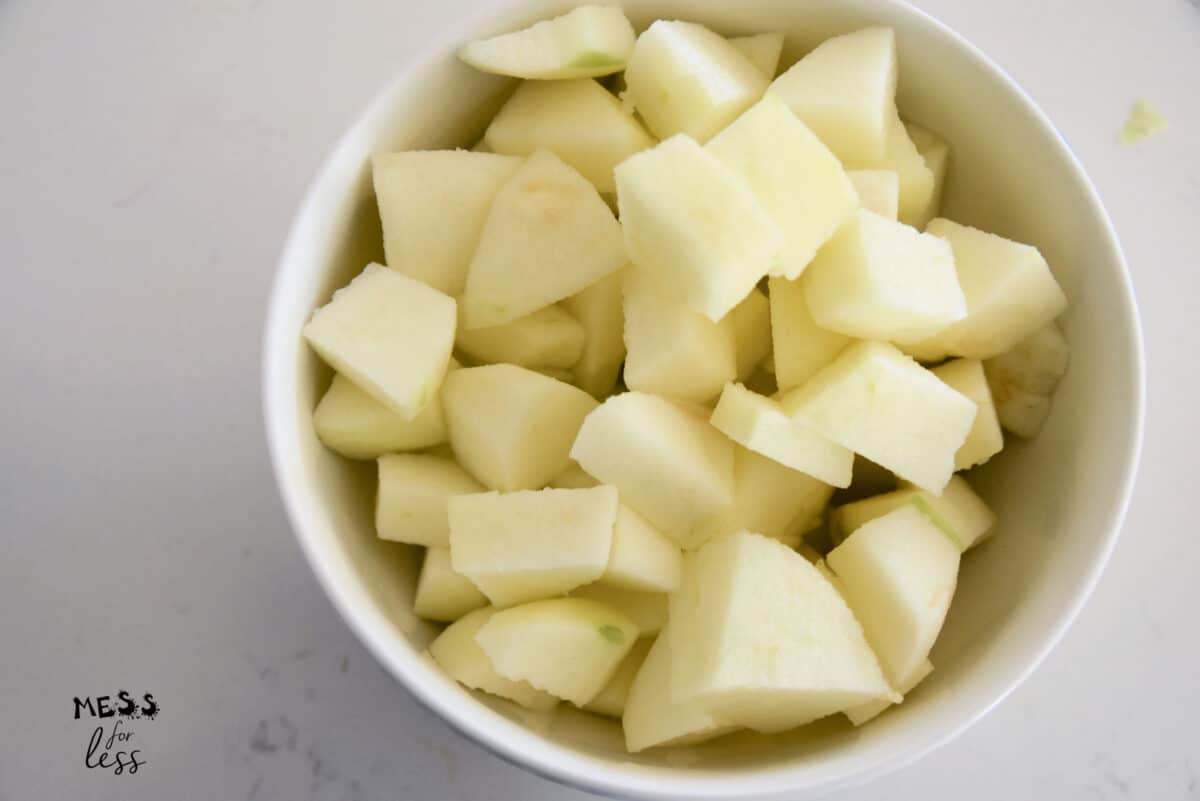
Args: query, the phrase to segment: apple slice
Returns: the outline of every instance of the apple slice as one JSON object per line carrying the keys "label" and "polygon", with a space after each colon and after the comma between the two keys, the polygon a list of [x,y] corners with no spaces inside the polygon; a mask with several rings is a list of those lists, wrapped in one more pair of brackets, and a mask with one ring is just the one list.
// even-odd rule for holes
{"label": "apple slice", "polygon": [[410,544],[447,547],[449,543],[449,528],[447,516],[447,505],[450,497],[481,492],[485,489],[452,459],[424,454],[392,454],[381,456],[378,461],[379,480],[375,511],[376,530],[380,538]]}
{"label": "apple slice", "polygon": [[449,547],[429,547],[426,551],[418,581],[412,610],[420,617],[427,620],[450,622],[457,620],[467,613],[487,605],[487,599],[471,581],[452,569]]}
{"label": "apple slice", "polygon": [[935,176],[911,139],[894,106],[889,111],[884,152],[879,159],[847,160],[846,165],[848,169],[886,169],[896,172],[898,177],[898,221],[911,225],[918,223],[930,205],[935,189]]}
{"label": "apple slice", "polygon": [[570,465],[569,452],[584,419],[598,404],[585,392],[566,383],[514,365],[500,364],[457,370],[450,374],[441,391],[451,447],[462,466],[488,488],[505,491],[541,488]]}
{"label": "apple slice", "polygon": [[525,29],[470,43],[459,51],[459,58],[479,71],[528,79],[565,79],[608,75],[624,69],[634,47],[636,37],[632,26],[618,6],[584,5],[558,17],[538,22]]}
{"label": "apple slice", "polygon": [[745,298],[772,265],[782,246],[782,231],[761,206],[744,179],[687,136],[676,136],[623,162],[616,170],[620,216],[629,256],[636,268],[653,275],[659,285],[683,299],[689,306],[716,323]]}
{"label": "apple slice", "polygon": [[569,368],[581,358],[585,343],[584,327],[569,313],[557,305],[549,305],[518,319],[496,326],[466,330],[460,325],[456,340],[457,347],[464,353],[482,363],[504,362],[532,368],[544,367]]}
{"label": "apple slice", "polygon": [[[351,459],[373,459],[385,453],[421,449],[447,442],[447,436],[441,404],[436,398],[428,403],[423,410],[410,420],[380,403],[344,376],[335,374],[330,386],[313,412],[313,425],[318,438],[327,447]],[[447,370],[458,368],[457,362],[451,359]]]}
{"label": "apple slice", "polygon": [[650,592],[672,592],[678,588],[681,574],[683,557],[678,545],[655,528],[640,515],[625,505],[620,505],[612,534],[611,552],[602,579],[606,584],[626,589]]}
{"label": "apple slice", "polygon": [[896,220],[898,216],[900,183],[898,175],[894,170],[882,169],[853,170],[845,172],[854,187],[862,208],[891,220]]}
{"label": "apple slice", "polygon": [[914,503],[964,551],[977,544],[990,535],[996,521],[995,515],[962,477],[955,475],[940,495],[912,487],[906,487],[834,508],[831,518],[831,535],[838,544],[863,525],[908,504]]}
{"label": "apple slice", "polygon": [[635,622],[642,637],[658,634],[666,623],[668,612],[668,596],[663,593],[637,591],[614,586],[602,580],[579,587],[571,592],[572,597],[586,598],[603,604],[619,612]]}
{"label": "apple slice", "polygon": [[756,287],[728,315],[734,329],[737,375],[737,381],[746,381],[770,354],[772,345],[771,332],[770,305],[767,296]]}
{"label": "apple slice", "polygon": [[888,343],[860,342],[849,346],[836,360],[813,376],[807,383],[787,393],[780,402],[785,413],[802,419],[826,437],[933,493],[941,492],[952,475],[955,456],[971,429],[976,412],[976,404],[944,384],[938,378]]}
{"label": "apple slice", "polygon": [[1037,435],[1050,409],[1050,399],[1067,368],[1069,360],[1069,347],[1057,325],[1050,323],[1022,341],[1005,353],[984,362],[986,374],[996,406],[999,420],[1004,428],[1021,437],[1032,437]]}
{"label": "apple slice", "polygon": [[531,81],[522,83],[493,119],[484,137],[493,152],[526,157],[542,147],[551,151],[586,178],[600,192],[615,192],[614,167],[632,154],[653,146],[655,142],[636,119],[625,112],[619,100],[591,78],[562,81]]}
{"label": "apple slice", "polygon": [[766,93],[784,101],[791,109],[844,163],[881,158],[884,151],[889,114],[894,107],[897,72],[894,34],[891,28],[873,27],[828,39],[777,78]]}
{"label": "apple slice", "polygon": [[618,666],[612,677],[600,692],[593,697],[583,708],[588,711],[605,716],[619,718],[623,716],[630,688],[654,641],[652,638],[640,637]]}
{"label": "apple slice", "polygon": [[773,340],[773,364],[777,388],[784,390],[798,386],[835,359],[852,340],[847,336],[820,327],[813,318],[808,307],[803,282],[786,280],[780,277],[772,277],[769,281],[769,294],[771,325]]}
{"label": "apple slice", "polygon": [[[855,727],[861,726],[876,717],[893,704],[888,700],[878,700],[845,710],[844,714]],[[906,696],[934,670],[932,663],[927,658],[918,667],[913,674],[896,688],[901,695]]]}
{"label": "apple slice", "polygon": [[597,399],[602,400],[614,390],[626,352],[624,341],[624,321],[622,283],[626,270],[621,270],[602,279],[576,294],[562,301],[562,306],[579,321],[585,332],[584,348],[578,361],[573,368],[573,377],[576,384]]}
{"label": "apple slice", "polygon": [[914,214],[910,223],[919,228],[925,228],[930,221],[938,215],[950,158],[950,148],[948,143],[936,134],[914,123],[904,123],[909,138],[923,159],[933,178],[933,187],[926,205]]}
{"label": "apple slice", "polygon": [[329,303],[315,311],[302,332],[309,344],[324,360],[381,403],[409,420],[419,415],[434,397],[445,376],[453,344],[456,315],[455,301],[423,283],[373,263],[345,287],[336,291]]}
{"label": "apple slice", "polygon": [[944,363],[930,371],[949,386],[976,403],[977,412],[973,426],[964,443],[957,453],[955,459],[955,471],[964,470],[983,463],[1002,450],[1004,444],[1000,426],[982,363],[974,359],[957,359]]}
{"label": "apple slice", "polygon": [[580,706],[587,704],[605,687],[638,638],[637,626],[623,615],[597,602],[579,598],[555,598],[530,603],[497,612],[477,631],[476,640],[491,660],[496,672],[512,681],[525,681],[534,687]]}
{"label": "apple slice", "polygon": [[729,38],[728,41],[745,57],[769,80],[773,79],[776,74],[784,42],[784,34],[777,32],[769,32],[753,35]]}
{"label": "apple slice", "polygon": [[383,230],[385,259],[388,266],[452,296],[459,296],[464,288],[469,265],[489,210],[497,193],[519,167],[522,160],[515,157],[454,150],[377,153],[372,159],[374,188]]}
{"label": "apple slice", "polygon": [[471,261],[461,302],[464,329],[482,328],[509,322],[581,291],[623,266],[626,261],[621,228],[609,208],[586,179],[546,149],[534,152],[497,192]]}

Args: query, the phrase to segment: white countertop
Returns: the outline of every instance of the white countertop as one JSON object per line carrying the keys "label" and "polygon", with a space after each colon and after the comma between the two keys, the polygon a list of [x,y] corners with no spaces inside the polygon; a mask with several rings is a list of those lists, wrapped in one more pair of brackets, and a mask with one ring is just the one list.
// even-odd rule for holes
{"label": "white countertop", "polygon": [[[5,389],[0,416],[0,504],[5,522],[0,555],[0,799],[585,799],[497,760],[426,713],[364,652],[319,589],[291,537],[268,468],[259,409],[259,340],[265,297],[284,233],[308,181],[335,137],[411,52],[447,21],[480,4],[471,0],[326,2],[311,0],[130,0],[120,3],[10,0],[0,3],[0,237],[5,249],[0,358]],[[901,773],[837,799],[1200,799],[1200,696],[1195,675],[1200,653],[1200,540],[1189,499],[1196,491],[1200,266],[1200,0],[1016,3],[922,0],[921,5],[982,47],[1032,93],[1074,146],[1114,217],[1134,273],[1148,345],[1149,406],[1143,468],[1123,537],[1099,589],[1063,643],[1028,682],[962,738]],[[92,722],[72,719],[73,697],[112,694],[119,689],[153,694],[163,709],[157,720],[130,723],[147,765],[134,776],[83,767]],[[1155,103],[1172,128],[1135,146],[1118,146],[1116,135],[1133,100]]]}

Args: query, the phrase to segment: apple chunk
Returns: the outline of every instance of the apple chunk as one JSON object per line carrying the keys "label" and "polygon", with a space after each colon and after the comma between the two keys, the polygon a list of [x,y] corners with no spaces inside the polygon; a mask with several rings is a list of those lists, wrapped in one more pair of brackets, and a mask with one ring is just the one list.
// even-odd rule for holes
{"label": "apple chunk", "polygon": [[599,400],[608,396],[614,389],[626,352],[623,334],[624,322],[622,282],[625,269],[608,276],[576,294],[562,301],[562,305],[581,325],[585,333],[583,350],[573,369],[573,379],[578,386]]}
{"label": "apple chunk", "polygon": [[1004,443],[1000,426],[982,363],[974,359],[955,359],[932,369],[933,374],[949,386],[976,403],[977,412],[973,426],[966,440],[955,456],[955,470],[964,470],[983,463],[1002,450]]}
{"label": "apple chunk", "polygon": [[913,502],[964,551],[989,536],[996,521],[996,516],[973,490],[965,479],[956,474],[939,496],[912,486],[906,487],[843,505],[834,509],[831,516],[831,535],[838,544],[864,524]]}
{"label": "apple chunk", "polygon": [[770,354],[772,346],[770,308],[769,301],[762,291],[755,287],[728,315],[733,326],[735,342],[737,375],[737,381],[746,381]]}
{"label": "apple chunk", "polygon": [[451,459],[425,454],[391,454],[380,457],[378,462],[379,484],[376,499],[375,519],[378,536],[384,539],[418,545],[446,547],[449,543],[448,504],[450,497],[481,492],[485,489]]}
{"label": "apple chunk", "polygon": [[728,41],[745,57],[769,80],[774,78],[777,70],[784,42],[784,34],[777,32],[768,32],[759,34],[737,37],[731,37]]}
{"label": "apple chunk", "polygon": [[585,710],[609,717],[622,718],[630,688],[654,640],[643,636],[633,645],[603,689],[583,706]]}
{"label": "apple chunk", "polygon": [[565,79],[608,75],[624,69],[635,44],[635,31],[618,6],[584,5],[558,17],[538,22],[525,29],[470,43],[460,50],[459,57],[466,63],[484,72],[529,79]]}
{"label": "apple chunk", "polygon": [[481,362],[489,363],[504,362],[532,368],[544,367],[569,368],[580,359],[585,343],[585,332],[580,323],[571,315],[556,304],[539,309],[528,315],[498,326],[465,330],[460,328],[456,340],[457,347],[464,353]]}
{"label": "apple chunk", "polygon": [[899,198],[899,176],[894,170],[881,169],[871,170],[851,170],[846,173],[854,187],[861,207],[893,221],[898,218]]}
{"label": "apple chunk", "polygon": [[950,159],[950,147],[948,143],[932,131],[913,123],[904,123],[909,138],[923,159],[933,178],[933,187],[926,205],[914,214],[910,223],[919,228],[925,228],[930,221],[938,215]]}
{"label": "apple chunk", "polygon": [[625,589],[600,580],[580,587],[570,593],[572,597],[586,598],[603,604],[619,612],[635,622],[642,636],[658,634],[666,623],[668,612],[668,594]]}
{"label": "apple chunk", "polygon": [[418,581],[412,609],[420,617],[429,620],[450,622],[458,619],[470,611],[487,605],[487,600],[471,581],[453,570],[449,550],[445,547],[429,547],[426,551]]}
{"label": "apple chunk", "polygon": [[1023,340],[1010,350],[985,362],[985,371],[996,406],[999,420],[1004,428],[1021,437],[1033,437],[1038,433],[1050,409],[1050,399],[1059,381],[1066,372],[1069,360],[1069,346],[1056,324],[1050,323]]}
{"label": "apple chunk", "polygon": [[936,188],[934,174],[912,140],[896,109],[892,106],[889,110],[884,151],[880,159],[848,160],[847,167],[854,170],[879,169],[894,171],[898,178],[897,217],[904,224],[914,225],[922,221],[923,215],[930,205]]}
{"label": "apple chunk", "polygon": [[[380,403],[344,376],[336,373],[330,386],[313,412],[313,427],[323,444],[344,456],[354,459],[372,459],[389,452],[416,450],[447,442],[447,435],[441,403],[432,399],[421,412],[410,420]],[[458,365],[452,360],[447,369],[453,369]]]}
{"label": "apple chunk", "polygon": [[803,281],[789,281],[780,277],[772,277],[769,281],[769,296],[773,349],[773,365],[778,389],[785,390],[799,385],[832,361],[853,340],[845,335],[820,327],[809,312]]}
{"label": "apple chunk", "polygon": [[640,515],[625,505],[621,505],[618,510],[612,536],[612,545],[608,563],[602,578],[605,583],[626,589],[654,592],[672,592],[678,587],[682,570],[682,554],[678,545],[652,526]]}

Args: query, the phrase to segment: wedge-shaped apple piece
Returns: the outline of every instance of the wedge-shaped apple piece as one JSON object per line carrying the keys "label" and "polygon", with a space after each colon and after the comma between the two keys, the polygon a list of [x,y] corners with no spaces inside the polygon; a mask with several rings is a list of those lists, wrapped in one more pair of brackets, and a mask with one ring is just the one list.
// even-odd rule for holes
{"label": "wedge-shaped apple piece", "polygon": [[676,136],[623,162],[616,170],[620,215],[628,253],[636,268],[653,275],[660,285],[684,300],[690,307],[716,322],[741,302],[772,265],[782,245],[782,232],[756,199],[747,182],[687,136]]}
{"label": "wedge-shaped apple piece", "polygon": [[664,630],[655,640],[633,680],[626,699],[622,721],[627,751],[636,753],[655,746],[678,746],[692,744],[728,733],[738,727],[720,721],[698,701],[672,702],[671,685],[672,656],[669,632]]}
{"label": "wedge-shaped apple piece", "polygon": [[452,296],[459,296],[464,288],[469,265],[489,210],[499,189],[515,172],[523,160],[516,157],[454,150],[378,153],[372,158],[374,187],[383,229],[385,259],[388,266]]}
{"label": "wedge-shaped apple piece", "polygon": [[912,505],[906,505],[860,527],[827,555],[827,563],[839,578],[841,587],[891,683],[899,687],[912,677],[927,657],[940,631],[956,587],[960,550],[928,517]]}
{"label": "wedge-shaped apple piece", "polygon": [[534,152],[499,190],[490,210],[469,268],[461,303],[464,328],[481,328],[506,323],[575,294],[620,268],[626,262],[621,227],[604,201],[586,179],[546,149]]}
{"label": "wedge-shaped apple piece", "polygon": [[[845,715],[855,727],[860,726],[873,719],[893,704],[888,700],[878,700],[845,710]],[[921,663],[913,674],[896,688],[898,692],[905,696],[910,692],[933,671],[933,664],[927,659]]]}
{"label": "wedge-shaped apple piece", "polygon": [[449,375],[441,392],[451,447],[462,466],[488,488],[504,491],[541,488],[570,465],[569,452],[582,421],[598,405],[592,397],[578,388],[533,371],[512,365],[502,364],[456,370]]}
{"label": "wedge-shaped apple piece", "polygon": [[[353,459],[373,459],[384,453],[422,449],[446,442],[447,436],[441,405],[438,400],[431,400],[419,414],[410,420],[380,403],[341,374],[335,374],[332,383],[313,412],[313,426],[322,443],[336,452]],[[458,364],[452,360],[447,369],[454,369]]]}
{"label": "wedge-shaped apple piece", "polygon": [[746,531],[711,541],[687,559],[682,587],[670,599],[669,630],[671,653],[670,697],[674,703],[698,701],[722,721],[766,732],[783,731],[869,701],[884,698],[899,700],[889,687],[856,619],[836,589],[801,555],[773,539]]}
{"label": "wedge-shaped apple piece", "polygon": [[636,625],[626,617],[602,604],[582,598],[554,598],[525,604],[496,613],[477,632],[476,639],[499,674],[513,681],[525,681],[534,687],[580,706],[587,704],[603,689],[640,636]]}
{"label": "wedge-shaped apple piece", "polygon": [[483,492],[484,488],[452,459],[424,454],[391,454],[382,456],[378,460],[379,484],[376,499],[375,517],[378,536],[389,540],[427,546],[449,546],[449,531],[447,505],[450,498],[459,495]]}
{"label": "wedge-shaped apple piece", "polygon": [[666,623],[668,612],[668,594],[630,590],[615,586],[601,580],[581,587],[571,592],[572,597],[586,598],[603,604],[619,612],[635,622],[642,636],[657,635]]}
{"label": "wedge-shaped apple piece", "polygon": [[922,229],[935,217],[939,214],[945,182],[950,160],[950,148],[948,143],[936,134],[921,126],[911,123],[904,123],[909,138],[923,159],[933,178],[933,187],[926,205],[914,213],[910,223]]}
{"label": "wedge-shaped apple piece", "polygon": [[694,539],[702,522],[730,507],[734,503],[733,443],[709,424],[703,413],[654,395],[633,391],[609,398],[586,418],[569,455],[587,472],[620,491],[621,500],[686,549],[698,544]]}
{"label": "wedge-shaped apple piece", "polygon": [[854,187],[859,200],[860,207],[891,220],[898,219],[899,197],[899,176],[894,170],[880,169],[871,170],[851,170],[846,173]]}
{"label": "wedge-shaped apple piece", "polygon": [[735,442],[791,468],[802,472],[833,486],[844,487],[850,485],[854,456],[852,451],[834,442],[805,421],[788,415],[774,400],[757,395],[739,384],[726,384],[711,418],[712,425]]}
{"label": "wedge-shaped apple piece", "polygon": [[1000,426],[982,363],[974,359],[954,359],[935,368],[930,371],[949,386],[976,403],[977,412],[973,426],[966,440],[955,456],[955,471],[964,470],[983,463],[1002,450],[1004,443]]}
{"label": "wedge-shaped apple piece", "polygon": [[770,355],[772,346],[770,306],[767,296],[756,287],[728,315],[733,326],[735,342],[737,375],[737,381],[745,381],[753,374],[761,363]]}
{"label": "wedge-shaped apple piece", "polygon": [[460,326],[456,341],[457,347],[465,354],[483,363],[505,362],[531,368],[546,367],[568,369],[580,359],[585,345],[585,330],[573,316],[557,305],[550,305],[515,320],[497,326],[465,330]]}
{"label": "wedge-shaped apple piece", "polygon": [[755,104],[709,142],[705,148],[747,182],[759,202],[783,232],[783,246],[772,272],[793,279],[799,276],[812,260],[817,251],[854,212],[859,204],[854,188],[836,157],[777,97],[767,97]]}
{"label": "wedge-shaped apple piece", "polygon": [[578,320],[585,332],[585,343],[580,357],[573,367],[573,377],[576,384],[599,400],[603,400],[614,390],[626,352],[624,340],[624,320],[622,287],[623,277],[626,271],[622,270],[612,274],[576,294],[562,301],[562,306]]}
{"label": "wedge-shaped apple piece", "polygon": [[777,388],[787,389],[800,385],[819,370],[834,360],[852,340],[845,335],[820,327],[809,312],[803,281],[791,281],[773,276],[769,281],[770,312],[773,341],[773,364]]}
{"label": "wedge-shaped apple piece", "polygon": [[654,278],[641,269],[625,271],[623,283],[626,357],[624,371],[624,383],[631,389],[653,393],[684,401],[705,402],[719,394],[724,384],[735,377],[737,369],[736,329],[732,314],[719,322],[714,322],[690,307],[674,294],[664,290]]}
{"label": "wedge-shaped apple piece", "polygon": [[640,515],[625,505],[620,505],[612,535],[612,544],[608,564],[602,577],[604,583],[627,589],[651,592],[671,592],[678,588],[682,570],[683,557],[678,545],[655,528]]}
{"label": "wedge-shaped apple piece", "polygon": [[726,39],[699,24],[680,21],[658,20],[639,36],[625,73],[628,97],[653,134],[663,139],[682,133],[703,143],[761,97],[770,81],[741,52]]}
{"label": "wedge-shaped apple piece", "polygon": [[526,682],[509,680],[496,672],[488,656],[476,641],[476,635],[481,627],[499,611],[490,606],[468,613],[445,629],[429,646],[429,654],[449,677],[469,688],[479,690],[508,699],[526,708],[542,711],[553,708],[558,702],[557,698],[534,688]]}
{"label": "wedge-shaped apple piece", "polygon": [[945,241],[865,210],[859,210],[822,249],[806,272],[803,282],[810,313],[819,326],[851,337],[915,343],[966,317],[967,305],[956,276],[954,255]]}
{"label": "wedge-shaped apple piece", "polygon": [[602,486],[588,489],[552,489],[457,496],[449,502],[450,547],[454,570],[470,579],[496,606],[509,606],[561,594],[601,577],[608,564],[618,506],[616,489]]}
{"label": "wedge-shaped apple piece", "polygon": [[529,79],[566,79],[607,75],[623,70],[633,49],[636,37],[632,26],[618,6],[584,5],[558,17],[541,21],[525,29],[470,43],[460,50],[459,57],[469,65],[484,72]]}
{"label": "wedge-shaped apple piece", "polygon": [[1050,401],[1059,381],[1066,372],[1069,360],[1069,347],[1058,326],[1052,322],[1020,342],[1014,348],[983,363],[997,410],[999,421],[1004,428],[1021,437],[1033,437],[1038,433],[1050,408]]}
{"label": "wedge-shaped apple piece", "polygon": [[891,345],[877,342],[861,342],[851,345],[829,365],[780,400],[787,414],[799,417],[833,441],[864,456],[892,472],[932,492],[941,492],[953,473],[955,455],[966,439],[976,415],[976,405]]}
{"label": "wedge-shaped apple piece", "polygon": [[450,622],[458,619],[467,613],[487,605],[487,599],[470,580],[453,570],[448,547],[429,547],[426,551],[418,581],[412,609],[420,617],[428,620]]}
{"label": "wedge-shaped apple piece", "polygon": [[335,292],[329,303],[315,311],[302,331],[307,341],[320,357],[381,403],[409,420],[420,414],[435,395],[446,374],[452,348],[456,318],[455,300],[420,282],[373,263],[345,287]]}
{"label": "wedge-shaped apple piece", "polygon": [[894,34],[891,28],[873,27],[828,39],[777,78],[766,92],[784,101],[791,109],[843,162],[878,159],[884,151],[889,113],[894,107],[897,72]]}
{"label": "wedge-shaped apple piece", "polygon": [[744,56],[769,80],[773,79],[776,74],[784,42],[784,34],[776,32],[758,34],[738,37],[731,37],[728,41]]}
{"label": "wedge-shaped apple piece", "polygon": [[583,708],[588,711],[609,717],[622,718],[631,685],[654,641],[654,638],[640,637],[618,666],[612,677],[600,692],[593,697]]}
{"label": "wedge-shaped apple piece", "polygon": [[924,213],[930,205],[935,189],[935,176],[909,135],[895,108],[889,109],[889,114],[884,153],[880,159],[850,160],[846,162],[847,168],[852,170],[883,169],[894,171],[898,177],[897,215],[900,222],[912,225],[919,223]]}
{"label": "wedge-shaped apple piece", "polygon": [[652,147],[655,141],[635,118],[626,113],[617,98],[594,80],[586,78],[566,81],[531,81],[522,83],[497,114],[487,129],[485,140],[493,152],[526,157],[541,148],[551,151],[591,182],[599,192],[615,192],[613,167],[636,152]]}
{"label": "wedge-shaped apple piece", "polygon": [[952,248],[959,282],[966,299],[967,314],[964,318],[911,347],[911,353],[923,360],[938,360],[948,355],[957,355],[980,359],[989,359],[1002,354],[1055,319],[1067,306],[1067,298],[1037,248],[941,218],[929,222],[927,233],[945,239]]}
{"label": "wedge-shaped apple piece", "polygon": [[836,543],[842,541],[860,527],[901,507],[915,502],[932,521],[964,551],[989,536],[996,521],[996,516],[961,476],[954,476],[940,495],[912,487],[903,488],[843,505],[832,510],[831,533]]}

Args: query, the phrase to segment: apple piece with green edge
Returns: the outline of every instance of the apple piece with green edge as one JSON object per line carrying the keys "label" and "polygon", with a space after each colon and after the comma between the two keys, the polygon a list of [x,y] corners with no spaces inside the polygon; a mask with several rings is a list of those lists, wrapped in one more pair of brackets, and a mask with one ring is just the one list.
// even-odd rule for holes
{"label": "apple piece with green edge", "polygon": [[784,42],[784,34],[777,32],[768,32],[759,34],[736,37],[731,37],[727,40],[769,80],[773,79],[776,74]]}
{"label": "apple piece with green edge", "polygon": [[608,717],[621,718],[624,712],[630,688],[655,639],[642,636],[637,640],[618,666],[612,677],[600,692],[582,707],[587,711]]}
{"label": "apple piece with green edge", "polygon": [[550,305],[517,319],[497,326],[466,330],[460,325],[456,338],[456,346],[464,353],[481,363],[510,363],[529,368],[546,367],[564,369],[572,367],[581,357],[585,344],[585,332],[583,326],[570,314],[558,305]]}
{"label": "apple piece with green edge", "polygon": [[[843,712],[854,726],[858,727],[875,718],[892,705],[890,701],[878,700],[849,709]],[[927,658],[918,667],[912,676],[898,686],[897,691],[906,696],[933,671],[934,667]]]}
{"label": "apple piece with green edge", "polygon": [[647,592],[627,589],[611,585],[603,580],[579,587],[571,592],[572,597],[586,598],[603,604],[619,612],[634,621],[643,637],[657,635],[666,624],[668,613],[668,595],[663,593]]}
{"label": "apple piece with green edge", "polygon": [[452,569],[449,547],[429,547],[426,551],[419,576],[412,610],[423,619],[444,622],[451,622],[474,610],[488,605],[487,599],[471,581]]}
{"label": "apple piece with green edge", "polygon": [[499,494],[494,492],[452,497],[448,504],[449,540],[453,569],[471,580],[495,606],[509,606],[558,595],[600,578],[608,565],[618,508],[617,491],[611,487],[601,486],[587,489],[548,489]]}
{"label": "apple piece with green edge", "polygon": [[469,267],[461,303],[464,329],[491,327],[511,321],[580,292],[626,264],[622,228],[605,202],[585,178],[546,149],[532,153],[495,195]]}
{"label": "apple piece with green edge", "polygon": [[905,128],[909,138],[923,159],[933,178],[933,187],[926,205],[914,213],[911,222],[915,227],[925,228],[930,221],[939,214],[950,158],[950,145],[934,132],[914,123],[905,123]]}
{"label": "apple piece with green edge", "polygon": [[914,226],[929,208],[935,189],[935,176],[911,139],[894,106],[889,109],[884,153],[880,159],[850,160],[846,162],[847,169],[855,170],[872,169],[884,169],[894,171],[898,177],[897,217],[900,222]]}
{"label": "apple piece with green edge", "polygon": [[584,327],[585,339],[582,354],[572,369],[575,383],[598,400],[602,400],[614,391],[626,353],[624,338],[624,319],[622,285],[627,267],[600,280],[578,293],[563,300],[560,304]]}
{"label": "apple piece with green edge", "polygon": [[852,340],[846,336],[820,327],[812,317],[806,300],[804,285],[802,281],[789,281],[780,277],[772,277],[768,282],[771,324],[773,339],[773,366],[778,389],[785,390],[799,386],[819,370],[833,361]]}
{"label": "apple piece with green edge", "polygon": [[919,501],[919,508],[964,551],[980,542],[990,535],[997,518],[963,477],[955,475],[939,496],[916,487],[906,486],[897,490],[833,508],[831,530],[835,539],[839,543],[864,524],[915,501]]}
{"label": "apple piece with green edge", "polygon": [[678,588],[682,569],[682,554],[678,545],[655,528],[635,511],[623,504],[619,506],[613,531],[610,557],[601,580],[610,585],[627,589],[650,592],[672,592]]}
{"label": "apple piece with green edge", "polygon": [[771,327],[769,299],[757,286],[728,315],[733,326],[736,352],[737,381],[745,381],[754,373],[760,363],[767,359],[771,352]]}
{"label": "apple piece with green edge", "polygon": [[1037,435],[1050,409],[1050,399],[1067,368],[1069,360],[1069,346],[1055,323],[1050,323],[1020,342],[1007,352],[984,362],[985,371],[995,404],[999,421],[1004,428],[1019,436],[1029,438]]}
{"label": "apple piece with green edge", "polygon": [[614,167],[633,154],[653,146],[655,141],[635,118],[625,112],[619,100],[592,78],[562,81],[529,81],[522,83],[493,119],[484,136],[492,152],[517,156],[527,156],[542,148],[552,151],[567,164],[574,168],[600,192],[615,192]]}
{"label": "apple piece with green edge", "polygon": [[476,632],[476,640],[490,659],[497,673],[513,681],[524,681],[534,687],[582,707],[603,690],[638,639],[639,633],[636,624],[620,613],[595,601],[579,598],[555,598],[530,603],[497,612]]}
{"label": "apple piece with green edge", "polygon": [[899,196],[899,178],[896,171],[887,169],[873,169],[871,170],[850,170],[845,173],[854,187],[860,207],[891,220],[898,220]]}
{"label": "apple piece with green edge", "polygon": [[468,613],[445,629],[428,647],[429,654],[449,677],[469,688],[478,690],[510,700],[525,708],[540,711],[552,709],[559,701],[554,696],[540,691],[523,681],[512,681],[495,672],[490,659],[476,641],[476,634],[499,610],[487,606]]}
{"label": "apple piece with green edge", "polygon": [[1004,443],[1000,426],[982,363],[974,359],[955,359],[930,370],[940,379],[949,386],[976,403],[978,410],[971,430],[955,458],[955,471],[964,470],[983,463],[1002,450]]}
{"label": "apple piece with green edge", "polygon": [[376,496],[375,519],[377,534],[382,539],[419,545],[444,547],[449,545],[448,502],[454,496],[481,492],[485,489],[452,459],[424,454],[388,454],[378,458],[378,491]]}
{"label": "apple piece with green edge", "polygon": [[435,396],[445,377],[452,350],[456,317],[456,301],[425,284],[377,264],[370,264],[346,286],[336,291],[328,303],[315,311],[303,330],[303,336],[321,358],[380,403],[409,420],[418,416]]}
{"label": "apple piece with green edge", "polygon": [[470,43],[459,50],[459,59],[483,72],[528,79],[565,79],[603,76],[623,70],[633,50],[636,38],[633,27],[618,6],[584,5],[558,17],[538,22],[525,29]]}

